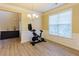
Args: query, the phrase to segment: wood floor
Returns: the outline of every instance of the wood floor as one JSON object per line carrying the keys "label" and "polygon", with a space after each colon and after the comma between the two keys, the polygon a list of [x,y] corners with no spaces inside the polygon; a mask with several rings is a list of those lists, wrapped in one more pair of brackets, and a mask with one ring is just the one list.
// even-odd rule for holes
{"label": "wood floor", "polygon": [[21,44],[20,41],[20,39],[19,38],[16,38],[12,39],[0,40],[0,56],[76,56],[77,55],[78,57],[79,53],[78,51],[77,54],[75,50],[74,52],[73,50],[60,45],[55,43],[49,42],[43,42],[39,43],[34,46],[33,46],[29,43],[25,43]]}

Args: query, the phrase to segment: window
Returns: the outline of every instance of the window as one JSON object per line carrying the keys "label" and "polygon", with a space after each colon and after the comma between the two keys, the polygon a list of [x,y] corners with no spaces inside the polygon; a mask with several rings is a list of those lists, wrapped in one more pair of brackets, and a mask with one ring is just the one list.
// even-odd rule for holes
{"label": "window", "polygon": [[64,11],[60,13],[49,16],[49,34],[54,35],[56,35],[64,37],[70,38],[72,34],[72,10],[67,10],[65,11]]}

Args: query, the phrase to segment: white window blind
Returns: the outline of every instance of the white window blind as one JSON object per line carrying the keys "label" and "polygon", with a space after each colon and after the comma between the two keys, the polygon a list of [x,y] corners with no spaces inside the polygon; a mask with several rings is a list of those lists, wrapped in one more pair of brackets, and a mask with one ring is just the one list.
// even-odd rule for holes
{"label": "white window blind", "polygon": [[64,11],[60,13],[49,16],[49,34],[54,35],[56,35],[69,38],[72,36],[72,10],[68,10]]}

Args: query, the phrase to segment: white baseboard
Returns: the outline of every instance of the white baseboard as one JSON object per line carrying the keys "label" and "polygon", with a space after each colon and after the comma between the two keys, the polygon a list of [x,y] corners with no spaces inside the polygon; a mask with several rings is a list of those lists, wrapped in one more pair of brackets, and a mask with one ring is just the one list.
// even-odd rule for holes
{"label": "white baseboard", "polygon": [[79,33],[74,33],[72,34],[72,38],[70,39],[62,37],[51,35],[49,35],[47,30],[44,30],[44,32],[43,36],[48,40],[58,43],[63,45],[74,49],[79,50]]}
{"label": "white baseboard", "polygon": [[21,43],[28,43],[30,41],[21,41]]}

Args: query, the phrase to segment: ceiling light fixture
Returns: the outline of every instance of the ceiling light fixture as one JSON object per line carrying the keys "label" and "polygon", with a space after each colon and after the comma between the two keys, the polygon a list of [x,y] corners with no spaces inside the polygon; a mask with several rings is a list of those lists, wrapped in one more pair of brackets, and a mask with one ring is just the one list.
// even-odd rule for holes
{"label": "ceiling light fixture", "polygon": [[27,17],[33,20],[34,19],[38,18],[38,16],[35,12],[34,14],[35,9],[34,11],[34,6],[33,3],[31,9],[32,7],[31,11],[32,9],[32,13],[28,14],[27,13]]}

